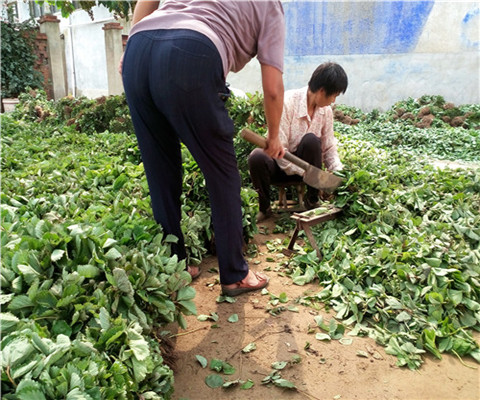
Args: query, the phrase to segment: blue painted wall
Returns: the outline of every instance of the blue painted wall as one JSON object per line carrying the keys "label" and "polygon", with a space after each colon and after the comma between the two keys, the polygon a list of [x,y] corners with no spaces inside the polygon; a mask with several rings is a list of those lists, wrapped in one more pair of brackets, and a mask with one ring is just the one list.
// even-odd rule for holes
{"label": "blue painted wall", "polygon": [[406,53],[414,50],[426,22],[434,4],[434,1],[392,1],[370,2],[343,2],[293,1],[284,3],[287,36],[286,41],[286,56],[303,56],[327,54],[332,55],[339,54],[343,55],[354,54],[389,54]]}
{"label": "blue painted wall", "polygon": [[[461,38],[464,44],[468,47],[476,48],[476,50],[480,50],[480,27],[479,29],[480,21],[480,8],[476,8],[471,11],[467,12],[467,13],[462,21],[462,29]],[[479,7],[480,6],[480,2],[478,2]]]}

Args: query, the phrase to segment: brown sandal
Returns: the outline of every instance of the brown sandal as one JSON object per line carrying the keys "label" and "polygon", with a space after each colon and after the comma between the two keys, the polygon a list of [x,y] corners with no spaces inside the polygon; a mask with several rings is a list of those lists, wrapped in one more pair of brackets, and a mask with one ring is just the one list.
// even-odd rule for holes
{"label": "brown sandal", "polygon": [[243,280],[236,283],[236,287],[230,288],[225,285],[221,285],[222,287],[222,295],[232,297],[237,296],[241,294],[262,289],[268,285],[270,278],[260,272],[252,271],[255,275],[258,281],[258,285],[250,286],[243,282]]}

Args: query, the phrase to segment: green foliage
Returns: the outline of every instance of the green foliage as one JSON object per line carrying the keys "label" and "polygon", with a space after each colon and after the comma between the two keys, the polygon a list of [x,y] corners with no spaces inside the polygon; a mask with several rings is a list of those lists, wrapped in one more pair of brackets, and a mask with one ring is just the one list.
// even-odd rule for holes
{"label": "green foliage", "polygon": [[385,346],[387,353],[397,355],[399,364],[414,369],[422,365],[422,353],[429,352],[439,358],[446,352],[472,356],[480,363],[480,350],[470,331],[480,329],[480,169],[463,170],[437,169],[419,157],[394,148],[382,150],[350,133],[340,138],[342,159],[345,166],[345,183],[337,192],[335,203],[344,209],[343,216],[314,229],[315,239],[324,257],[318,261],[314,252],[295,258],[294,282],[301,283],[317,278],[323,289],[308,300],[324,302],[336,312],[335,318],[341,320],[358,335],[369,335]]}
{"label": "green foliage", "polygon": [[398,102],[379,120],[386,121],[394,121],[408,125],[413,125],[420,128],[428,128],[432,127],[443,128],[447,126],[458,127],[462,127],[468,129],[478,129],[480,126],[480,105],[476,104],[457,106],[451,103],[446,102],[442,96],[435,96],[425,95],[417,99],[409,98],[403,101]]}
{"label": "green foliage", "polygon": [[[124,96],[113,96],[96,100],[67,98],[48,102],[44,92],[32,91],[21,96],[21,102],[14,113],[2,116],[2,264],[0,306],[2,364],[1,386],[3,398],[169,399],[173,390],[173,374],[161,356],[162,339],[152,335],[158,326],[175,321],[185,328],[184,315],[195,314],[194,292],[184,263],[171,256],[170,244],[178,239],[164,234],[152,218],[147,184]],[[388,122],[389,114],[371,113],[362,118],[358,110],[350,110],[359,121],[356,126],[338,125],[341,157],[345,165],[345,183],[337,192],[334,202],[345,210],[341,218],[326,223],[313,232],[325,258],[320,261],[312,251],[293,259],[293,281],[299,285],[318,279],[322,288],[317,294],[303,298],[303,302],[324,302],[337,313],[327,324],[317,319],[318,339],[341,340],[348,326],[358,335],[370,335],[398,358],[398,364],[418,369],[425,351],[439,358],[446,352],[472,356],[479,362],[480,352],[470,330],[480,330],[480,170],[437,170],[413,153],[478,160],[478,137],[476,130],[446,126],[421,130],[398,119]],[[199,263],[214,242],[204,178],[189,151],[182,147],[184,172],[182,206],[182,226],[188,253],[187,263]],[[237,132],[247,126],[263,135],[266,130],[261,95],[256,94],[245,99],[233,98],[226,103]],[[242,188],[244,238],[247,243],[256,232],[257,195],[250,187]],[[244,184],[249,182],[246,160],[253,147],[237,136],[234,143]],[[281,377],[279,364],[262,383],[293,389],[295,385]],[[212,374],[206,383],[213,387],[238,385],[240,381],[224,382],[224,378]],[[430,103],[443,108],[441,99],[435,98]],[[445,146],[443,150],[435,144],[441,137]],[[476,106],[466,106],[460,109],[474,111]],[[232,370],[222,363],[223,374]],[[272,299],[281,303],[287,295]]]}
{"label": "green foliage", "polygon": [[[185,169],[182,224],[188,255],[187,261],[179,261],[170,252],[170,244],[178,238],[164,235],[152,217],[146,180],[124,97],[116,96],[94,100],[67,98],[57,101],[47,101],[44,91],[31,91],[22,95],[20,105],[14,113],[2,116],[2,236],[1,315],[2,343],[2,396],[6,399],[29,398],[90,398],[95,399],[132,398],[168,399],[173,392],[173,372],[164,363],[161,353],[162,340],[152,335],[159,326],[175,321],[186,328],[184,315],[195,314],[194,289],[188,286],[192,278],[185,269],[186,263],[199,263],[214,242],[204,178],[186,147],[182,149]],[[241,190],[244,215],[244,236],[247,242],[257,229],[252,219],[256,213],[256,192],[246,188]],[[129,123],[120,123],[119,118],[125,118]],[[113,123],[119,122],[117,130]]]}
{"label": "green foliage", "polygon": [[417,99],[411,98],[397,102],[386,112],[382,113],[376,109],[366,114],[358,108],[342,105],[335,105],[334,109],[335,119],[348,125],[354,125],[360,122],[383,124],[388,123],[400,129],[408,130],[412,127],[423,129],[436,128],[444,129],[448,127],[470,129],[476,130],[480,129],[480,104],[468,104],[456,106],[452,103],[446,102],[444,98],[439,96],[424,95]]}
{"label": "green foliage", "polygon": [[[142,167],[133,161],[127,149],[135,149],[135,137],[126,134],[96,133],[87,135],[79,133],[71,126],[58,126],[56,131],[30,122],[16,121],[10,115],[3,116],[2,203],[2,349],[17,340],[25,344],[29,354],[13,360],[3,359],[2,377],[2,395],[6,398],[16,398],[20,391],[37,391],[47,398],[56,399],[75,394],[97,398],[169,398],[173,388],[173,373],[162,361],[159,341],[149,338],[153,327],[175,321],[185,326],[184,314],[195,313],[194,290],[188,286],[191,279],[185,268],[185,261],[180,262],[170,254],[170,243],[177,239],[163,235],[157,224],[152,220],[147,188]],[[44,363],[45,356],[51,356],[52,363]],[[41,339],[35,339],[35,331]]]}
{"label": "green foliage", "polygon": [[[114,13],[116,18],[124,18],[128,20],[130,11],[134,9],[137,0],[124,0],[120,1],[116,0],[101,0],[95,1],[81,0],[79,1],[75,1],[80,8],[88,13],[92,20],[94,20],[92,8],[98,5],[96,4],[105,6],[110,12]],[[56,7],[61,11],[62,17],[66,18],[76,10],[74,2],[69,0],[35,0],[35,2],[42,6],[45,3]]]}
{"label": "green foliage", "polygon": [[[20,96],[20,103],[12,115],[17,120],[24,122],[34,122],[39,123],[43,126],[55,129],[60,125],[64,125],[81,133],[95,134],[95,132],[125,133],[130,135],[134,135],[133,127],[126,100],[124,95],[103,97],[93,100],[84,97],[76,98],[69,96],[56,101],[46,99],[46,93],[39,90],[35,91],[31,91]],[[183,203],[182,212],[184,217],[182,226],[187,246],[190,249],[188,263],[199,263],[203,255],[214,250],[213,228],[209,216],[210,209],[208,195],[203,175],[196,162],[186,147],[182,146],[182,154],[184,171],[183,184]],[[251,188],[244,188],[241,193],[242,197],[244,236],[247,243],[257,231],[256,224],[253,217],[257,213],[256,194]],[[129,146],[118,151],[130,162],[139,164],[141,160],[136,141],[132,139]],[[260,113],[261,97],[257,95],[251,97],[257,113]],[[235,139],[236,150],[243,152],[244,146],[249,144],[242,139]],[[247,100],[241,99],[232,104],[242,104],[243,109],[251,112]],[[248,169],[245,162],[245,168],[241,173],[246,181],[248,175]]]}
{"label": "green foliage", "polygon": [[[335,130],[340,134],[353,138],[361,138],[386,149],[396,148],[401,151],[406,151],[420,154],[424,157],[431,157],[439,159],[470,161],[480,161],[480,105],[476,104],[456,107],[439,96],[424,96],[416,100],[411,98],[397,103],[387,112],[381,113],[376,110],[362,116],[358,115],[358,110],[342,106],[337,106],[338,110],[350,115],[357,115],[358,124],[352,126],[335,121]],[[422,122],[422,116],[430,117],[428,127]]]}
{"label": "green foliage", "polygon": [[13,115],[16,120],[41,122],[45,125],[56,125],[60,123],[64,123],[68,126],[72,126],[79,132],[92,134],[96,132],[103,132],[107,130],[113,133],[118,133],[125,132],[133,134],[133,127],[127,103],[124,95],[102,97],[95,99],[89,99],[85,97],[76,98],[69,96],[63,98],[57,101],[47,99],[45,92],[41,90],[31,90],[20,96],[20,103],[17,107]]}
{"label": "green foliage", "polygon": [[349,117],[353,120],[354,119],[363,120],[367,117],[366,116],[364,112],[358,108],[341,104],[336,104],[331,108],[333,109],[335,118],[338,120],[343,116],[345,115]]}
{"label": "green foliage", "polygon": [[335,123],[335,128],[337,132],[352,138],[361,138],[386,149],[391,148],[397,148],[402,151],[407,151],[423,155],[428,158],[433,158],[451,160],[476,161],[480,161],[480,130],[449,127],[423,129],[407,124],[400,124],[393,122],[382,122],[376,121],[371,123],[366,122],[353,126],[344,125],[339,123]]}
{"label": "green foliage", "polygon": [[249,243],[249,242],[254,236],[258,232],[258,228],[256,224],[256,216],[259,210],[258,207],[258,195],[253,189],[246,187],[242,187],[241,192],[242,205],[243,223],[243,234],[245,243]]}
{"label": "green foliage", "polygon": [[251,125],[257,128],[266,128],[266,119],[263,107],[263,95],[258,92],[252,94],[248,93],[245,97],[239,97],[232,94],[226,104],[230,116],[234,122],[235,130],[239,131],[248,125]]}
{"label": "green foliage", "polygon": [[43,83],[43,78],[39,71],[34,70],[35,60],[34,40],[37,32],[35,22],[30,20],[22,23],[15,23],[11,14],[11,8],[7,8],[8,18],[0,21],[1,29],[1,98],[16,98],[29,87],[36,88],[42,87]]}
{"label": "green foliage", "polygon": [[[138,393],[140,397],[160,400],[169,398],[173,390],[173,372],[164,364],[158,341],[142,336],[140,327],[135,323],[127,326],[119,319],[112,319],[105,309],[101,309],[100,317],[95,324],[93,331],[99,331],[101,340],[107,340],[109,347],[108,353],[95,345],[97,338],[90,336],[90,330],[84,334],[80,333],[71,338],[67,335],[60,333],[51,338],[47,337],[48,332],[33,321],[20,325],[16,331],[4,337],[2,341],[2,398],[6,400],[15,399],[57,399],[61,398],[104,399],[133,399],[132,393]],[[13,387],[15,381],[17,386]]]}
{"label": "green foliage", "polygon": [[[76,99],[67,98],[59,102],[58,106],[63,107],[64,117],[71,116],[67,123],[73,123],[80,132],[101,132],[107,130],[115,133],[120,132],[133,132],[133,127],[127,103],[124,95],[118,95],[116,96],[101,97],[89,102],[86,101],[88,107],[81,106]],[[68,100],[73,100],[72,108],[68,105]],[[72,110],[70,113],[70,107]]]}
{"label": "green foliage", "polygon": [[266,119],[263,107],[263,95],[258,92],[254,94],[246,94],[247,98],[233,96],[226,102],[226,107],[234,123],[234,127],[236,135],[234,139],[235,153],[236,151],[238,165],[243,184],[251,186],[248,168],[248,156],[255,146],[244,140],[238,135],[243,128],[248,128],[260,134],[265,134],[267,130],[266,123]]}

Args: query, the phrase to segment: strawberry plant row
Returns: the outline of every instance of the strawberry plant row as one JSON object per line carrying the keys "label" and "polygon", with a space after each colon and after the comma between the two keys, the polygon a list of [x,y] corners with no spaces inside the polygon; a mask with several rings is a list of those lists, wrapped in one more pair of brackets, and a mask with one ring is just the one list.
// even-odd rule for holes
{"label": "strawberry plant row", "polygon": [[134,145],[129,136],[104,133],[87,136],[67,127],[58,126],[57,130],[43,129],[36,124],[16,121],[8,117],[2,117],[3,132],[2,239],[1,313],[2,347],[2,395],[4,399],[36,398],[40,399],[77,398],[169,398],[173,390],[173,371],[164,363],[161,353],[162,339],[153,337],[157,326],[176,320],[185,327],[183,314],[195,313],[194,288],[188,287],[191,277],[185,270],[185,263],[171,257],[169,243],[177,239],[164,236],[149,214],[147,187],[142,178],[142,168],[130,160]]}
{"label": "strawberry plant row", "polygon": [[[173,373],[162,358],[160,328],[167,323],[176,322],[186,328],[185,315],[196,313],[190,275],[185,270],[186,263],[171,255],[170,244],[178,238],[164,235],[152,217],[147,185],[135,138],[130,132],[79,131],[76,125],[57,122],[54,118],[32,119],[27,112],[23,117],[2,115],[2,266],[0,302],[1,306],[2,398],[9,399],[33,398],[44,399],[73,398],[104,399],[123,398],[168,399],[173,392]],[[199,263],[209,249],[213,236],[203,178],[189,152],[183,149],[185,171],[182,222],[190,263]],[[252,236],[256,227],[252,219],[256,211],[256,194],[250,189],[243,189],[245,240]],[[59,105],[40,102],[43,111]]]}

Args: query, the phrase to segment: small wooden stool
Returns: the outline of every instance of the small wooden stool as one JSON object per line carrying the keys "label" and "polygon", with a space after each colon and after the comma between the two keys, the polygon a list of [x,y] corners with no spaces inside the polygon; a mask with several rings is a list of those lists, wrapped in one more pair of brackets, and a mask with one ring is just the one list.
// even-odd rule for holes
{"label": "small wooden stool", "polygon": [[[277,204],[277,210],[290,212],[301,211],[305,210],[304,203],[305,187],[305,183],[297,181],[293,181],[289,182],[276,183],[272,185],[278,188],[279,198]],[[297,200],[287,200],[287,190],[291,188],[296,189]]]}
{"label": "small wooden stool", "polygon": [[288,248],[284,250],[284,254],[289,255],[294,254],[293,247],[300,231],[304,231],[311,245],[316,252],[319,259],[322,260],[322,255],[313,235],[310,229],[310,227],[326,221],[334,219],[338,217],[343,210],[332,205],[323,206],[300,213],[295,213],[290,217],[296,221],[296,226],[289,243]]}

